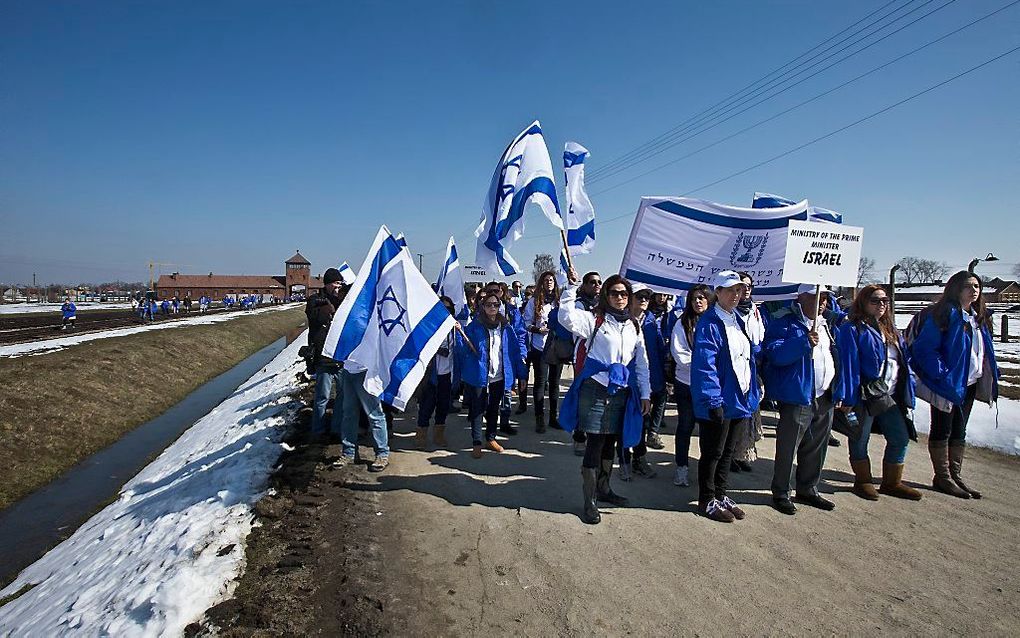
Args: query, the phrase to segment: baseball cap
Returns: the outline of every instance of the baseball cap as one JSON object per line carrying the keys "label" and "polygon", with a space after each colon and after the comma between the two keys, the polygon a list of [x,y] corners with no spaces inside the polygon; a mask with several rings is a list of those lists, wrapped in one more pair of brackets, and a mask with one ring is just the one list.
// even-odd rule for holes
{"label": "baseball cap", "polygon": [[728,288],[735,285],[743,283],[738,273],[732,270],[723,270],[716,274],[713,281],[714,288]]}

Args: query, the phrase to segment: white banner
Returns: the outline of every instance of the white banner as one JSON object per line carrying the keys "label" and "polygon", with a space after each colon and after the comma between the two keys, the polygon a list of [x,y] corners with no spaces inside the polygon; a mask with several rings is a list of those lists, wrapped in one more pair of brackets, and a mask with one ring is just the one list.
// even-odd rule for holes
{"label": "white banner", "polygon": [[711,285],[714,274],[727,269],[748,272],[754,280],[754,298],[758,301],[789,298],[796,293],[797,285],[784,283],[783,269],[786,252],[787,226],[790,220],[806,220],[808,215],[807,200],[793,205],[764,209],[733,207],[696,199],[677,197],[643,197],[641,202],[619,272],[631,281],[645,284],[656,291],[682,295],[694,285],[701,283]]}
{"label": "white banner", "polygon": [[787,282],[856,287],[863,239],[863,228],[836,224],[807,221],[789,221],[783,280]]}

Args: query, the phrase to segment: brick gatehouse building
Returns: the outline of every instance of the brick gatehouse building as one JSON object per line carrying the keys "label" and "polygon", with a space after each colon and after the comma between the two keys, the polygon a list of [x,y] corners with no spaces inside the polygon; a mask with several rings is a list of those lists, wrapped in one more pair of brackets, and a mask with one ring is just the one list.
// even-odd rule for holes
{"label": "brick gatehouse building", "polygon": [[322,286],[321,276],[312,277],[309,261],[298,252],[285,262],[285,276],[255,275],[221,275],[210,272],[206,275],[188,275],[177,273],[160,275],[155,287],[158,298],[187,297],[196,300],[203,296],[207,296],[214,300],[219,300],[227,296],[236,297],[250,294],[271,295],[278,299],[296,295],[306,296],[317,292]]}

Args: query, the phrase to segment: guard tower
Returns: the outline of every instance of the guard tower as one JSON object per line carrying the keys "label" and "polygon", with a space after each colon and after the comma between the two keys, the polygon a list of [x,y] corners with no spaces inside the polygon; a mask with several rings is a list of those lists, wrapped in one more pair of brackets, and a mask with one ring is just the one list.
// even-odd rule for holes
{"label": "guard tower", "polygon": [[286,295],[293,296],[298,294],[307,296],[310,283],[310,262],[297,251],[292,257],[285,262],[286,267],[285,282]]}

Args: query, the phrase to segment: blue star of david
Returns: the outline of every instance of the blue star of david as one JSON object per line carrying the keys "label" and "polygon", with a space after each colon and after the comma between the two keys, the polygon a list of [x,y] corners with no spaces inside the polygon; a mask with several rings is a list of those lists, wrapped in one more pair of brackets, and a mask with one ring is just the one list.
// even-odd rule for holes
{"label": "blue star of david", "polygon": [[[394,292],[392,286],[388,286],[381,298],[377,303],[377,314],[379,322],[379,329],[383,330],[386,336],[390,336],[393,330],[398,326],[404,329],[406,334],[407,328],[404,324],[403,319],[406,314],[406,310],[400,303],[396,297]],[[384,318],[384,304],[390,304],[390,313],[396,312],[395,316],[389,316]]]}

